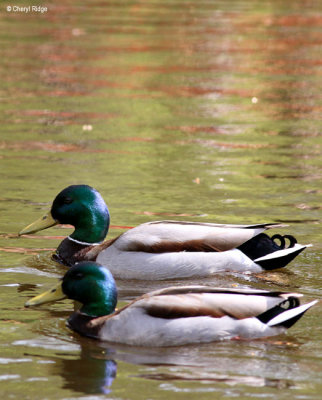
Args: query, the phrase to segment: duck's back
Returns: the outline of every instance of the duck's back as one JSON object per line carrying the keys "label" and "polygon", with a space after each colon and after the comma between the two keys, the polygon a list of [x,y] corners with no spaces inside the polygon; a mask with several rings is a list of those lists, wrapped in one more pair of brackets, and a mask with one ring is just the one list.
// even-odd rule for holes
{"label": "duck's back", "polygon": [[254,225],[250,226],[244,225],[225,225],[205,223],[170,221],[155,221],[140,225],[122,234],[114,244],[119,250],[126,251],[141,251],[157,253],[161,253],[175,251],[225,251],[236,248],[253,237],[267,229],[268,225]]}
{"label": "duck's back", "polygon": [[140,225],[124,233],[115,240],[105,249],[99,252],[96,261],[108,267],[115,277],[123,279],[138,279],[155,280],[208,276],[215,273],[226,271],[240,271],[251,270],[258,273],[262,269],[236,248],[243,243],[267,229],[266,225],[243,226],[207,224],[190,222],[157,221]]}

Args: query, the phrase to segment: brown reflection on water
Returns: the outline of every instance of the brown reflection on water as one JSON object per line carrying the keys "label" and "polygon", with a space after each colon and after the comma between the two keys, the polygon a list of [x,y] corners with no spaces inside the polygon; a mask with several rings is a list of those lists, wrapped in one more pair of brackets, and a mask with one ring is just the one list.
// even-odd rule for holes
{"label": "brown reflection on water", "polygon": [[30,249],[19,247],[10,247],[3,248],[5,247],[0,247],[0,251],[7,253],[14,253],[23,254],[36,255],[43,251],[45,252],[48,251],[55,251],[55,248],[28,248]]}
{"label": "brown reflection on water", "polygon": [[138,152],[132,151],[123,150],[103,149],[91,148],[85,144],[86,145],[71,144],[48,142],[33,142],[21,141],[19,142],[0,142],[0,149],[13,150],[17,151],[26,150],[33,151],[38,150],[57,153],[64,153],[68,152],[77,153],[100,153],[127,154],[138,154]]}
{"label": "brown reflection on water", "polygon": [[[252,98],[255,94],[265,106],[258,105],[256,113],[277,119],[318,119],[322,107],[314,101],[317,94],[312,81],[312,77],[321,75],[321,61],[317,48],[322,42],[321,36],[311,27],[318,27],[321,22],[320,15],[300,15],[297,10],[291,15],[280,15],[274,2],[265,12],[244,13],[240,8],[235,13],[225,9],[216,14],[217,9],[205,4],[185,3],[180,12],[177,5],[161,6],[162,12],[155,16],[156,5],[145,1],[133,7],[128,3],[97,6],[87,17],[85,26],[81,26],[84,21],[81,16],[83,9],[67,2],[63,7],[56,5],[43,17],[51,23],[58,23],[55,27],[41,27],[42,42],[33,47],[28,42],[19,44],[18,50],[25,55],[29,53],[37,60],[40,83],[42,87],[35,90],[19,89],[24,94],[58,98],[90,96],[105,89],[113,89],[113,98],[156,99],[161,96],[180,97],[205,97],[216,94],[221,100],[233,96],[240,99]],[[66,125],[76,120],[106,119],[117,116],[110,113],[99,112],[75,113],[71,111],[56,111],[29,110],[16,112],[23,116],[53,118]],[[232,81],[246,74],[256,78],[257,84],[240,85]],[[173,75],[181,78],[177,81],[173,77],[161,85],[163,75]],[[68,26],[59,24],[62,11],[69,22]],[[196,80],[188,80],[191,74],[203,76]],[[15,52],[12,48],[8,54],[10,60],[14,59]],[[253,109],[243,105],[244,112]],[[86,25],[93,25],[94,29],[88,30]],[[93,35],[98,35],[98,40],[92,41]],[[134,62],[127,61],[135,56]],[[14,15],[17,20],[23,16]]]}
{"label": "brown reflection on water", "polygon": [[257,62],[255,68],[256,72],[267,76],[263,77],[265,89],[260,91],[259,97],[267,100],[270,104],[264,112],[275,119],[293,119],[293,126],[296,120],[307,119],[318,119],[322,107],[313,100],[317,94],[314,82],[322,73],[321,66],[321,53],[317,51],[322,43],[321,35],[311,28],[322,22],[322,18],[318,16],[291,15],[281,16],[273,14],[261,21],[259,20],[253,22],[253,29],[258,24],[264,28],[266,40],[264,40],[266,48]]}
{"label": "brown reflection on water", "polygon": [[57,117],[69,119],[82,119],[86,120],[91,119],[103,118],[105,119],[113,117],[114,116],[108,113],[86,112],[61,111],[39,110],[26,110],[24,111],[17,111],[20,115],[27,116],[42,116]]}

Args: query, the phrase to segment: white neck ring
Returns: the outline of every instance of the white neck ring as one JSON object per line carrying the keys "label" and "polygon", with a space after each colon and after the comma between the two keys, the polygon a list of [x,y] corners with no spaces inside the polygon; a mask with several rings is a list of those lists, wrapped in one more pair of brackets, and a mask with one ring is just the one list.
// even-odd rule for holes
{"label": "white neck ring", "polygon": [[103,242],[95,243],[91,243],[80,241],[70,237],[69,235],[67,238],[68,239],[78,244],[89,246],[97,246],[101,244]]}

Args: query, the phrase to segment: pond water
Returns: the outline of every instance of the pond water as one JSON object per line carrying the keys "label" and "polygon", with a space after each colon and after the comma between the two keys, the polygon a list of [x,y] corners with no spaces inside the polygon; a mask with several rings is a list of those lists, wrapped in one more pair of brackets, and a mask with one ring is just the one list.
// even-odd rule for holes
{"label": "pond water", "polygon": [[[227,1],[156,1],[106,0],[86,2],[66,0],[47,3],[47,12],[8,11],[3,3],[0,11],[1,71],[0,146],[1,177],[0,262],[0,392],[7,399],[190,399],[241,398],[319,399],[322,391],[322,361],[321,302],[308,312],[286,335],[255,341],[227,342],[158,350],[108,345],[80,337],[66,328],[65,321],[73,308],[72,302],[66,301],[36,309],[24,309],[24,301],[54,284],[66,269],[51,262],[50,254],[71,230],[61,226],[27,237],[17,238],[18,231],[47,211],[55,195],[69,184],[86,183],[100,190],[108,205],[111,215],[111,238],[138,224],[157,219],[173,219],[225,223],[283,222],[291,225],[280,232],[294,234],[300,243],[313,243],[285,269],[254,275],[223,274],[202,280],[155,282],[118,281],[121,303],[149,290],[174,284],[203,283],[226,287],[237,286],[302,292],[306,301],[321,298],[321,216],[322,6],[320,1],[245,0]],[[18,1],[11,5],[29,6],[28,2]]]}

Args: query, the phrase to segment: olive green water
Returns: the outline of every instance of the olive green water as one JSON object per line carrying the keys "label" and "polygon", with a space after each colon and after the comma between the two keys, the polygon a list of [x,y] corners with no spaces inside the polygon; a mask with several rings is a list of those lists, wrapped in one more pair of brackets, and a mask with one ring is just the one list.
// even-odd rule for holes
{"label": "olive green water", "polygon": [[[321,215],[322,7],[320,1],[182,1],[59,1],[43,4],[49,8],[45,13],[6,11],[7,3],[1,3],[0,16],[1,73],[0,152],[1,171],[0,268],[0,393],[6,399],[201,399],[241,398],[319,399],[322,391],[321,303],[314,307],[285,335],[258,341],[227,342],[160,350],[107,345],[79,337],[65,327],[65,321],[74,306],[67,301],[34,309],[24,309],[24,301],[55,283],[65,270],[50,262],[50,252],[71,229],[56,227],[29,237],[16,238],[18,231],[47,211],[54,196],[68,184],[85,183],[99,189],[108,204],[112,217],[110,237],[114,237],[129,227],[155,219],[173,219],[237,223],[280,222],[291,224],[281,232],[295,234],[299,242],[314,244],[285,269],[253,276],[228,274],[201,280],[177,282],[118,282],[121,302],[154,288],[176,284],[195,283],[299,291],[309,300],[321,297]],[[16,1],[10,5],[28,6],[34,4]]]}

